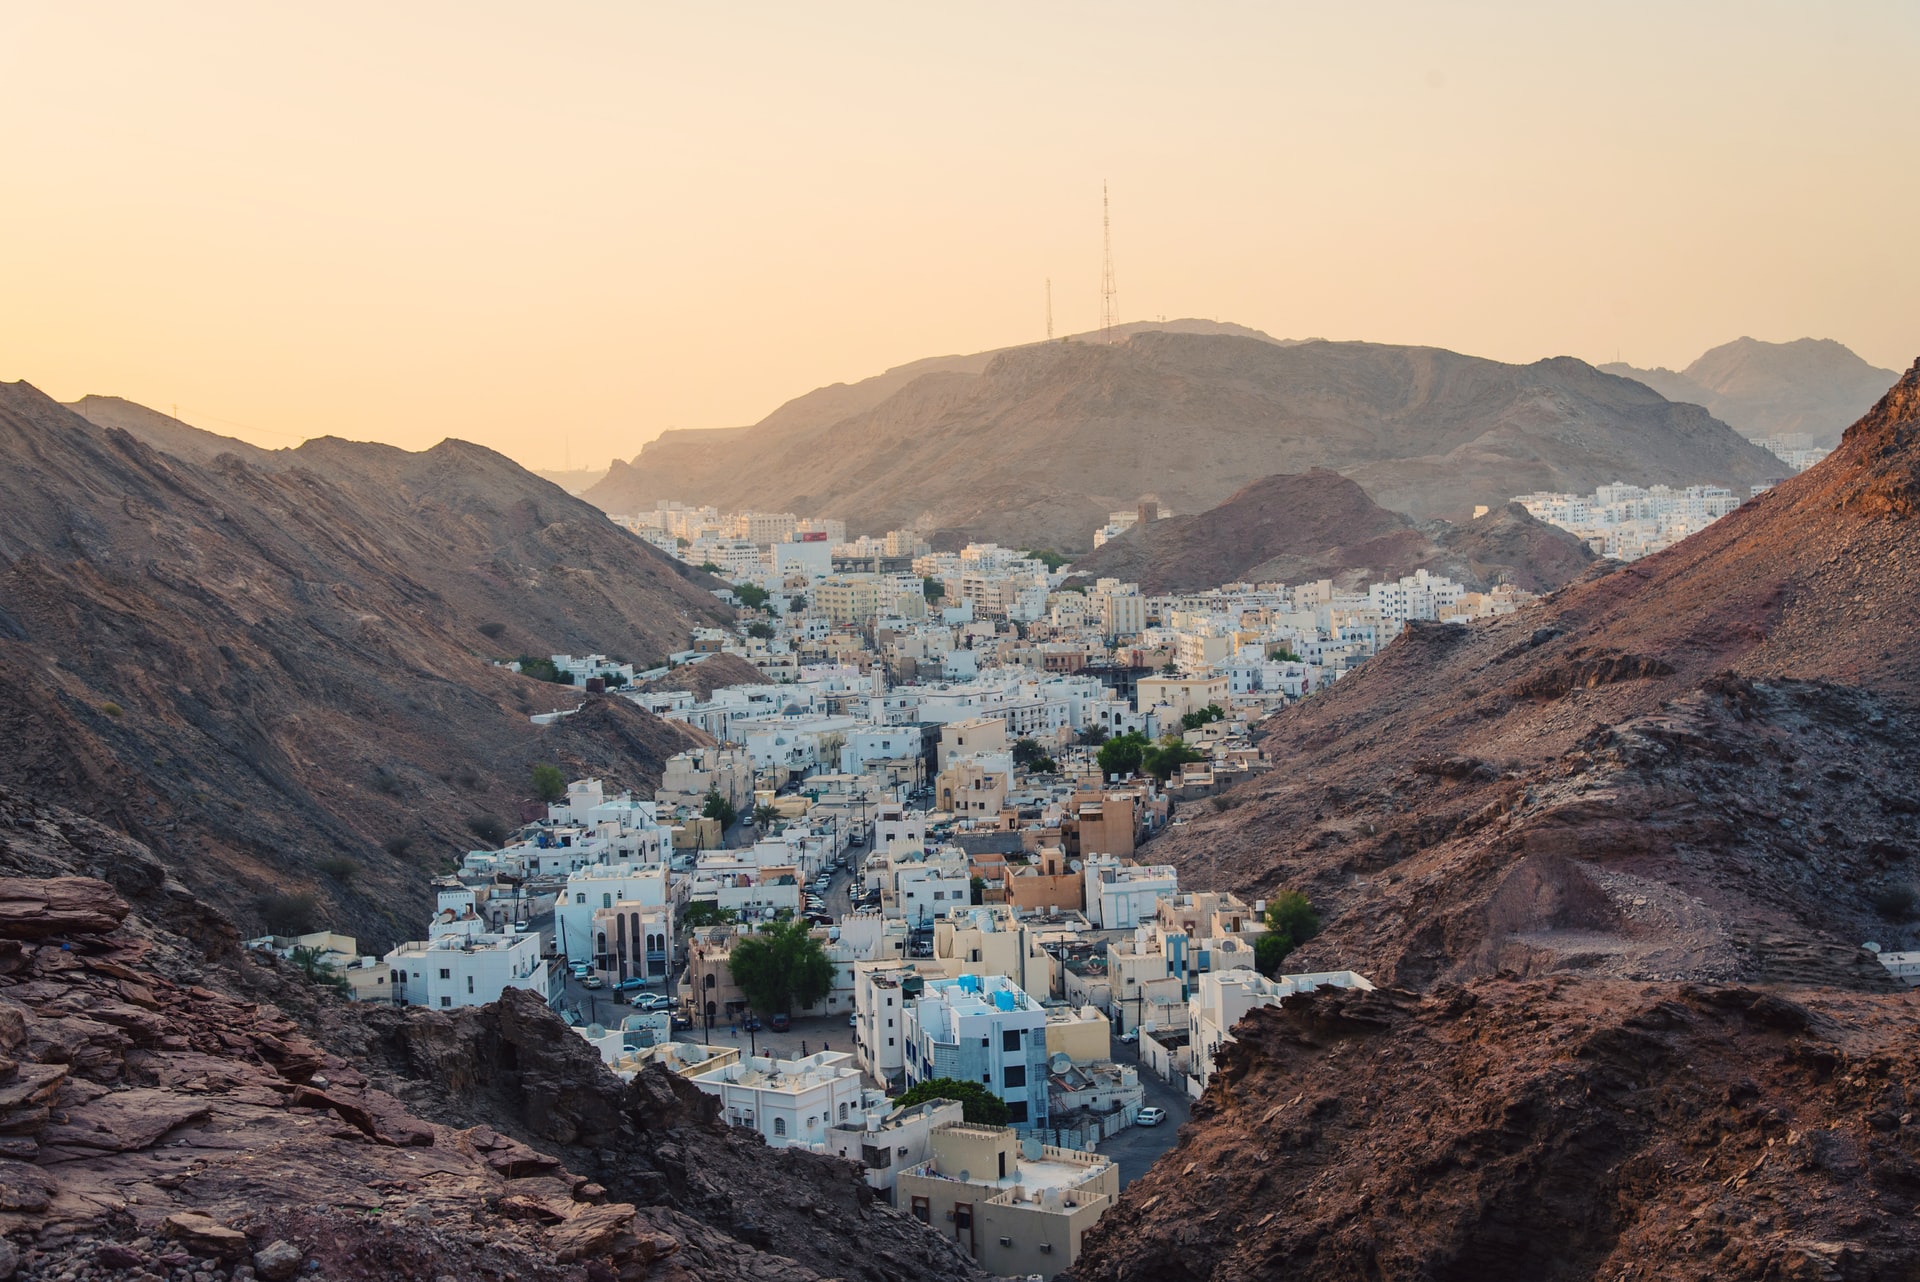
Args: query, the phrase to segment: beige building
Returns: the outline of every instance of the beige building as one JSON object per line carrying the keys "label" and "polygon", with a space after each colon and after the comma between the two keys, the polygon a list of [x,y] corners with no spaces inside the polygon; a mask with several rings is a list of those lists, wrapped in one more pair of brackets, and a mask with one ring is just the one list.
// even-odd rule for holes
{"label": "beige building", "polygon": [[964,1247],[989,1275],[1050,1277],[1068,1268],[1078,1258],[1085,1235],[1119,1196],[1119,1175],[1110,1157],[1022,1141],[1013,1129],[962,1124],[937,1127],[930,1136],[931,1160],[898,1174],[894,1204]]}
{"label": "beige building", "polygon": [[1212,705],[1226,706],[1230,696],[1230,680],[1226,675],[1206,674],[1142,677],[1136,684],[1136,707],[1143,713],[1156,706],[1165,705],[1174,720]]}
{"label": "beige building", "polygon": [[1046,1044],[1049,1055],[1066,1054],[1073,1062],[1082,1064],[1107,1060],[1111,1055],[1111,1025],[1106,1015],[1092,1005],[1078,1007],[1052,1007],[1047,1010]]}
{"label": "beige building", "polygon": [[1005,889],[1006,901],[1018,911],[1048,911],[1060,909],[1084,909],[1084,877],[1069,868],[1065,851],[1058,847],[1042,847],[1028,865],[1009,865]]}
{"label": "beige building", "polygon": [[937,761],[938,768],[944,772],[954,758],[972,755],[1005,753],[1011,750],[1005,721],[997,718],[979,718],[953,722],[942,726]]}
{"label": "beige building", "polygon": [[935,782],[936,808],[977,822],[996,819],[1004,806],[1008,787],[1008,775],[998,770],[989,770],[972,761],[960,761],[940,772]]}

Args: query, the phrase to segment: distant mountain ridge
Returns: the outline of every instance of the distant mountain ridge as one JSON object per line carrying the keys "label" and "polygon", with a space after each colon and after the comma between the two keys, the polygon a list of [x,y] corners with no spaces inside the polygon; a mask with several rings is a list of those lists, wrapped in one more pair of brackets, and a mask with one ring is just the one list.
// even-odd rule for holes
{"label": "distant mountain ridge", "polygon": [[1805,338],[1779,344],[1744,337],[1710,350],[1679,372],[1663,368],[1641,369],[1619,362],[1599,366],[1602,370],[1641,381],[1671,400],[1699,404],[1740,432],[1756,439],[1781,435],[1807,435],[1815,445],[1833,446],[1846,426],[1868,410],[1900,376],[1894,371],[1875,368],[1835,340]]}
{"label": "distant mountain ridge", "polygon": [[0,391],[0,711],[0,780],[103,820],[151,845],[180,880],[251,927],[261,924],[254,901],[264,893],[312,893],[333,923],[373,943],[413,933],[430,902],[425,874],[483,840],[470,821],[516,821],[537,761],[634,789],[656,782],[664,757],[703,738],[610,698],[543,730],[528,714],[578,704],[583,693],[516,675],[489,662],[521,653],[601,651],[644,663],[685,647],[692,628],[730,620],[706,580],[495,452],[453,439],[420,453],[323,437],[287,451],[255,451],[122,402],[110,411],[180,451],[164,452],[127,430],[102,428],[19,382]]}
{"label": "distant mountain ridge", "polygon": [[1235,581],[1301,583],[1328,578],[1344,589],[1396,578],[1423,568],[1452,577],[1477,591],[1503,581],[1532,592],[1561,586],[1586,571],[1596,558],[1583,542],[1571,534],[1536,520],[1516,504],[1460,525],[1436,522],[1425,528],[1374,503],[1356,483],[1330,470],[1316,469],[1305,474],[1271,476],[1248,485],[1219,506],[1198,514],[1165,518],[1134,527],[1072,564],[1075,575],[1133,580],[1149,593],[1196,591]]}
{"label": "distant mountain ridge", "polygon": [[1197,512],[1221,503],[1253,478],[1326,466],[1358,481],[1379,504],[1421,519],[1467,516],[1475,505],[1502,506],[1516,494],[1539,489],[1588,490],[1607,481],[1726,484],[1741,489],[1780,477],[1784,466],[1697,407],[1673,404],[1639,383],[1604,374],[1570,357],[1514,366],[1434,349],[1362,343],[1286,343],[1211,326],[1204,333],[1142,326],[1114,344],[1064,341],[917,363],[850,387],[825,388],[789,403],[753,427],[664,434],[584,496],[610,513],[650,508],[660,499],[841,517],[855,533],[905,526],[1068,552],[1085,551],[1108,512],[1153,493],[1176,512]]}

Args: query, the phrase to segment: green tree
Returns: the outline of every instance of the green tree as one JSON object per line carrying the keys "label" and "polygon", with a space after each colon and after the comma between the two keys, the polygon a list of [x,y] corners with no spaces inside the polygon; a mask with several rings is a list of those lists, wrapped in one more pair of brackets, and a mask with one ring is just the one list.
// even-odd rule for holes
{"label": "green tree", "polygon": [[738,816],[736,809],[717,789],[712,789],[706,796],[702,810],[703,817],[719,820],[723,831],[736,823]]}
{"label": "green tree", "polygon": [[734,910],[719,907],[716,902],[709,900],[697,900],[691,902],[680,916],[680,922],[687,930],[729,924],[735,921],[737,916]]}
{"label": "green tree", "polygon": [[1152,745],[1142,751],[1140,765],[1141,770],[1164,782],[1184,764],[1204,760],[1204,755],[1176,735],[1167,735],[1159,743]]}
{"label": "green tree", "polygon": [[923,593],[928,602],[937,602],[943,599],[946,594],[946,590],[943,581],[935,577],[928,576],[923,578]]}
{"label": "green tree", "polygon": [[297,946],[291,950],[289,959],[297,970],[309,981],[343,993],[350,991],[347,979],[325,961],[325,955],[320,949],[304,946]]}
{"label": "green tree", "polygon": [[567,783],[564,775],[557,767],[550,764],[537,764],[532,769],[532,782],[536,797],[542,802],[551,804],[560,800],[567,795]]}
{"label": "green tree", "polygon": [[753,819],[756,825],[763,829],[769,828],[780,819],[781,813],[777,807],[771,804],[762,804],[755,807],[753,811]]}
{"label": "green tree", "polygon": [[975,905],[982,905],[984,901],[984,895],[986,888],[986,882],[984,878],[979,876],[973,876],[970,880],[970,904]]}
{"label": "green tree", "polygon": [[1057,764],[1050,756],[1042,756],[1033,762],[1030,768],[1036,774],[1051,774],[1057,772]]}
{"label": "green tree", "polygon": [[740,937],[734,944],[728,961],[732,976],[754,1009],[768,1013],[788,1013],[795,1006],[809,1006],[819,1001],[830,992],[835,968],[807,921],[789,918],[756,933]]}
{"label": "green tree", "polygon": [[478,814],[468,818],[467,827],[472,834],[492,847],[499,847],[505,843],[508,833],[506,824],[494,815]]}
{"label": "green tree", "polygon": [[1255,957],[1257,969],[1270,976],[1276,973],[1289,953],[1319,933],[1321,926],[1319,915],[1305,895],[1296,891],[1285,891],[1269,902],[1263,915],[1268,931],[1255,939]]}
{"label": "green tree", "polygon": [[960,1102],[963,1107],[963,1119],[966,1123],[988,1126],[1005,1126],[1010,1116],[1005,1102],[993,1094],[980,1083],[948,1078],[934,1078],[916,1085],[892,1101],[896,1108],[907,1107],[935,1100]]}
{"label": "green tree", "polygon": [[1031,738],[1023,737],[1016,740],[1012,747],[1012,759],[1017,766],[1030,767],[1037,761],[1045,756],[1045,752],[1039,742]]}
{"label": "green tree", "polygon": [[1193,730],[1207,724],[1224,720],[1226,713],[1216,704],[1209,704],[1205,708],[1184,714],[1181,720],[1184,729]]}
{"label": "green tree", "polygon": [[1131,731],[1104,742],[1098,751],[1097,760],[1102,774],[1107,776],[1135,774],[1140,770],[1144,752],[1153,745],[1142,732]]}
{"label": "green tree", "polygon": [[750,582],[741,582],[733,585],[734,593],[744,607],[756,609],[763,607],[770,595],[766,589]]}
{"label": "green tree", "polygon": [[1024,556],[1039,561],[1044,564],[1049,572],[1056,571],[1063,565],[1067,563],[1067,558],[1059,553],[1043,549],[1028,549],[1023,551]]}
{"label": "green tree", "polygon": [[544,681],[557,684],[572,684],[572,674],[559,670],[550,658],[530,655],[520,655],[516,661],[522,674]]}
{"label": "green tree", "polygon": [[747,627],[747,636],[764,640],[771,640],[775,635],[775,630],[769,623],[762,621],[755,621]]}
{"label": "green tree", "polygon": [[1302,661],[1299,655],[1288,646],[1278,646],[1269,651],[1269,657],[1272,661],[1297,663]]}
{"label": "green tree", "polygon": [[712,574],[718,574],[721,567],[717,564],[710,561],[705,561],[700,564],[699,568],[703,571]]}

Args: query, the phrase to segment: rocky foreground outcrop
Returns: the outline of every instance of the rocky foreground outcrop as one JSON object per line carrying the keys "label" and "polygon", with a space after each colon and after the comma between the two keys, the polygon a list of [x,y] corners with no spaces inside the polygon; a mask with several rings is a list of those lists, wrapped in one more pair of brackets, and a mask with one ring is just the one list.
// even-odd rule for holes
{"label": "rocky foreground outcrop", "polygon": [[[757,1137],[721,1124],[710,1100],[656,1069],[626,1088],[532,996],[456,1016],[358,1010],[315,992],[292,973],[230,954],[231,935],[211,934],[215,956],[144,919],[112,885],[93,877],[20,875],[83,866],[117,840],[82,818],[0,794],[6,823],[0,835],[0,997],[0,1278],[261,1279],[439,1278],[689,1282],[742,1278],[963,1279],[977,1274],[950,1243],[874,1200],[851,1166],[816,1154],[770,1152]],[[255,994],[284,994],[297,1019]],[[172,901],[164,881],[149,896]],[[119,839],[137,866],[140,848]]]}
{"label": "rocky foreground outcrop", "polygon": [[1560,977],[1529,981],[1498,979],[1426,993],[1325,991],[1250,1014],[1176,1146],[1100,1222],[1072,1273],[1073,1282],[1221,1282],[1262,1279],[1526,1279],[1543,1282],[1595,1279],[1910,1279],[1920,1270],[1920,996],[1609,982]]}

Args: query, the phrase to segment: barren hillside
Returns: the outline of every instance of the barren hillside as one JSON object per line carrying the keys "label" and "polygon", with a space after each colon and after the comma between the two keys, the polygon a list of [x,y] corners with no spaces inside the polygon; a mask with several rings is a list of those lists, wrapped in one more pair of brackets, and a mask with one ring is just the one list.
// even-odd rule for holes
{"label": "barren hillside", "polygon": [[1645,383],[1671,400],[1697,403],[1742,433],[1755,438],[1783,434],[1805,434],[1821,446],[1835,443],[1843,429],[1868,409],[1898,377],[1897,373],[1872,366],[1836,341],[1805,338],[1785,343],[1771,343],[1744,337],[1708,351],[1683,370],[1638,369],[1626,364],[1604,364],[1600,369]]}
{"label": "barren hillside", "polygon": [[1512,495],[1542,488],[1585,490],[1607,481],[1750,484],[1775,478],[1783,466],[1696,407],[1675,406],[1646,388],[1565,358],[1516,367],[1433,349],[1322,341],[1288,345],[1239,334],[1141,331],[1111,345],[1071,340],[935,362],[916,372],[803,397],[754,427],[665,435],[587,495],[609,512],[648,507],[661,498],[844,517],[855,531],[906,525],[1070,552],[1086,550],[1107,512],[1151,493],[1174,511],[1192,513],[1216,506],[1254,478],[1327,466],[1357,480],[1381,505],[1419,518],[1467,516],[1475,505],[1502,506]]}
{"label": "barren hillside", "polygon": [[1577,537],[1536,520],[1516,504],[1459,525],[1434,521],[1423,527],[1374,503],[1358,485],[1334,472],[1317,469],[1301,475],[1267,477],[1244,488],[1219,506],[1198,514],[1165,518],[1133,528],[1074,563],[1074,574],[1092,578],[1111,576],[1140,583],[1148,593],[1193,591],[1235,581],[1301,583],[1329,577],[1343,588],[1401,576],[1422,568],[1447,574],[1477,591],[1505,581],[1533,592],[1558,587],[1586,571],[1595,557]]}
{"label": "barren hillside", "polygon": [[414,933],[426,901],[425,877],[482,840],[468,826],[483,817],[515,822],[537,761],[605,775],[614,786],[646,787],[693,733],[612,700],[597,737],[577,718],[555,733],[531,725],[527,714],[579,702],[581,693],[511,674],[490,661],[523,653],[605,651],[643,662],[684,646],[691,627],[731,616],[679,567],[590,508],[486,449],[451,441],[419,454],[323,439],[255,465],[233,451],[204,464],[158,452],[125,432],[97,427],[23,384],[0,386],[0,615],[0,724],[14,748],[0,763],[0,780],[28,787],[150,842],[179,878],[254,928],[263,894],[312,893],[330,919],[374,942]]}

